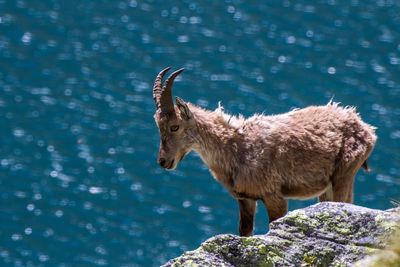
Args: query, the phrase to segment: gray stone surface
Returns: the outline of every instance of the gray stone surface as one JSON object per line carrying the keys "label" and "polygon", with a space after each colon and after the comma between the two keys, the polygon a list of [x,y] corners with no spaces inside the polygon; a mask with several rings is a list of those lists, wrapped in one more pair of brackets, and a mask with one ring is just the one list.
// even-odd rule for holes
{"label": "gray stone surface", "polygon": [[345,203],[323,202],[306,208],[290,212],[284,217],[270,224],[270,230],[267,234],[250,237],[241,237],[229,234],[215,236],[206,241],[196,250],[187,252],[180,256],[167,262],[164,266],[348,266],[368,255],[383,248],[400,221],[400,208],[385,211],[370,209]]}

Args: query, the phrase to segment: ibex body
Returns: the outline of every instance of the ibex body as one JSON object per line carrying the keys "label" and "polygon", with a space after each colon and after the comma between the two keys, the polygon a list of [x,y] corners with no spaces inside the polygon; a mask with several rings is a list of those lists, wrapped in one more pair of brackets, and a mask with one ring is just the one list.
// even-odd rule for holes
{"label": "ibex body", "polygon": [[199,154],[215,178],[224,185],[238,202],[240,210],[240,235],[248,236],[252,234],[256,200],[262,200],[268,211],[270,222],[283,216],[287,211],[287,198],[303,199],[318,197],[320,201],[352,202],[354,178],[360,167],[368,168],[366,161],[376,142],[375,128],[363,122],[353,107],[341,107],[335,103],[331,102],[324,106],[312,106],[273,116],[255,115],[246,119],[240,116],[232,116],[224,113],[222,106],[213,111],[206,110],[177,98],[174,106],[171,93],[173,80],[183,69],[173,73],[162,87],[162,78],[169,69],[168,67],[157,76],[153,91],[157,109],[155,119],[160,131],[161,142],[158,158],[159,165],[167,169],[174,169],[186,154],[193,150]]}

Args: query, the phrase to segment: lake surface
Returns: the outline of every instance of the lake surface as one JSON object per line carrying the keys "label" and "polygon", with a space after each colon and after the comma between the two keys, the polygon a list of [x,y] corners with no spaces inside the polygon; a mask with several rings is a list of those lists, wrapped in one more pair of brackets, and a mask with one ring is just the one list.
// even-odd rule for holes
{"label": "lake surface", "polygon": [[[187,68],[175,84],[174,94],[206,108],[215,109],[221,100],[227,112],[249,115],[256,112],[274,114],[313,104],[326,104],[331,98],[345,105],[355,105],[365,121],[377,127],[378,142],[369,162],[372,172],[360,171],[356,176],[355,203],[366,207],[384,209],[392,207],[391,201],[400,198],[400,5],[397,1],[278,1],[251,4],[245,1],[122,1],[0,0],[0,266],[157,266],[187,250],[195,249],[201,242],[214,235],[222,233],[237,233],[238,211],[235,201],[211,176],[199,157],[193,154],[187,157],[174,172],[163,171],[156,162],[159,140],[157,128],[153,120],[152,84],[156,74],[166,66]],[[263,206],[259,205],[255,233],[265,233],[267,229],[267,216]],[[316,201],[290,201],[290,209],[304,207]]]}

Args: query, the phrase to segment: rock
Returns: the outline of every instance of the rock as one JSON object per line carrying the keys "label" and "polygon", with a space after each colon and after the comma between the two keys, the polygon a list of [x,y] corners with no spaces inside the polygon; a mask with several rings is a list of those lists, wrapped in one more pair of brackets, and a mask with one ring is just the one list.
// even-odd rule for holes
{"label": "rock", "polygon": [[352,267],[399,267],[400,265],[400,226],[398,228],[389,241],[389,245],[385,247],[385,249],[373,254],[368,256],[357,262]]}
{"label": "rock", "polygon": [[361,260],[356,262],[353,266],[354,267],[384,267],[388,266],[399,267],[400,265],[400,258],[398,254],[392,251],[388,250],[384,250],[384,251],[378,253],[370,256],[368,256]]}
{"label": "rock", "polygon": [[382,249],[400,221],[400,208],[385,211],[370,209],[345,203],[323,202],[306,208],[290,212],[284,217],[270,224],[270,230],[267,234],[248,237],[241,237],[229,234],[215,236],[206,241],[196,250],[187,252],[180,256],[167,262],[164,266],[275,266],[349,266],[369,254]]}

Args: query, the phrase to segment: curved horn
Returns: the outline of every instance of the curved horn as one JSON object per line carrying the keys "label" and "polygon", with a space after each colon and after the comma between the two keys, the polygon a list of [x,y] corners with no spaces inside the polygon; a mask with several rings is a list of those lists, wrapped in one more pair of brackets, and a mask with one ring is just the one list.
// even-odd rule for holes
{"label": "curved horn", "polygon": [[160,100],[160,105],[162,112],[166,114],[170,113],[174,111],[174,106],[172,96],[172,88],[174,80],[180,73],[184,71],[184,67],[172,73],[166,80],[162,89]]}
{"label": "curved horn", "polygon": [[153,98],[155,102],[157,111],[159,109],[161,105],[160,100],[162,92],[162,80],[165,74],[169,71],[171,67],[167,67],[158,74],[155,80],[153,88]]}

